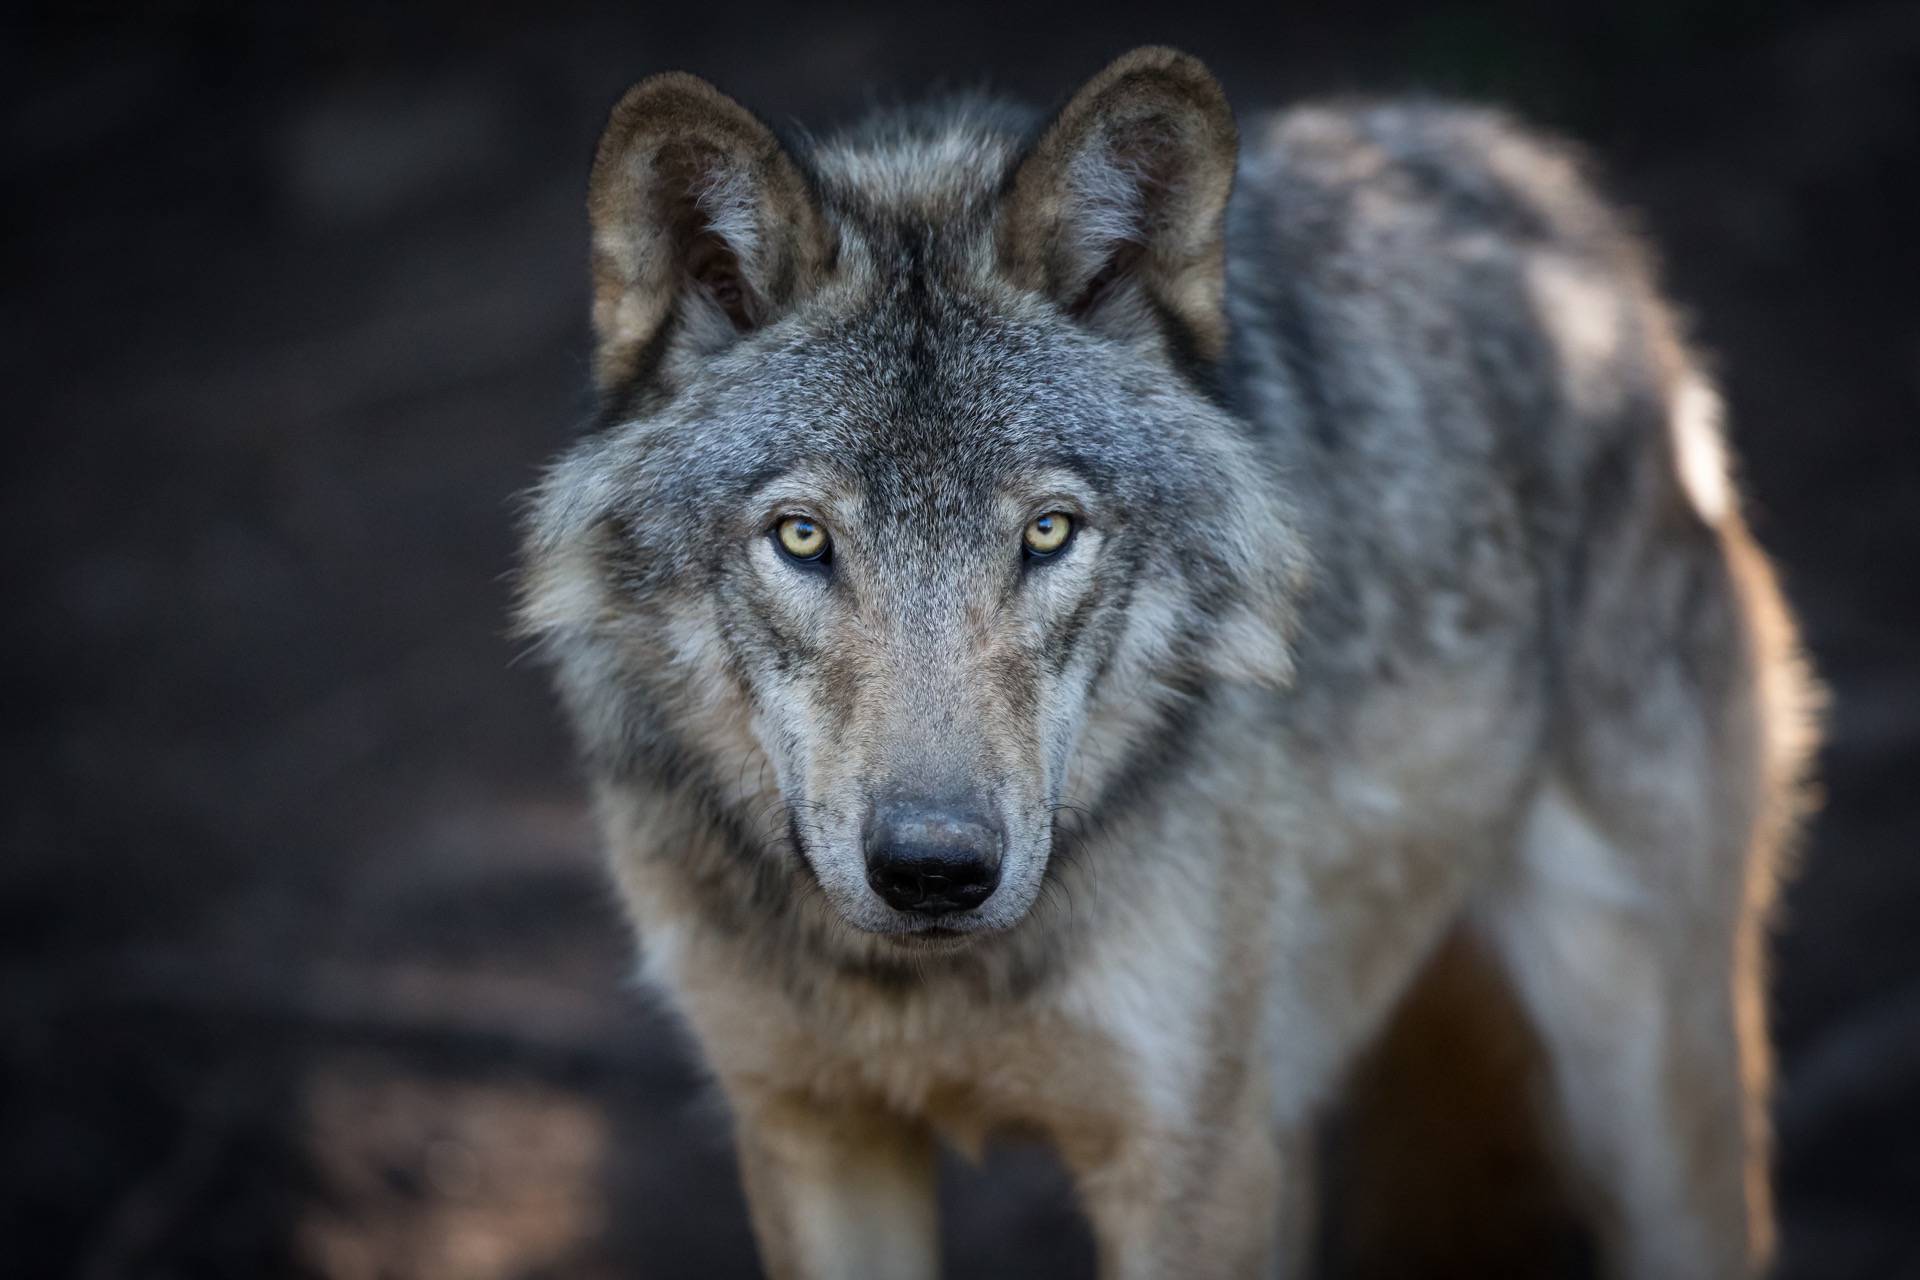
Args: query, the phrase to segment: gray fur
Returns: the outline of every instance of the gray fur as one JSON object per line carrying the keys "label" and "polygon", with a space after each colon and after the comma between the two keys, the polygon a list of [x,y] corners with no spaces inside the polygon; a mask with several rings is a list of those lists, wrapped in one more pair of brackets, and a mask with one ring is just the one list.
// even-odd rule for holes
{"label": "gray fur", "polygon": [[[743,1155],[762,1131],[749,1099],[794,1093],[837,1105],[833,1088],[766,1081],[722,1008],[759,986],[795,1028],[899,1057],[899,1075],[851,1063],[848,1091],[946,1128],[926,1092],[962,1082],[940,1054],[1050,1018],[1187,1066],[1142,1074],[1127,1104],[1167,1117],[1155,1080],[1198,1097],[1240,1097],[1225,1064],[1258,1062],[1277,1134],[1308,1120],[1444,932],[1467,921],[1524,968],[1517,901],[1612,903],[1588,923],[1610,939],[1628,917],[1669,976],[1702,946],[1720,958],[1765,907],[1765,861],[1805,744],[1790,632],[1767,633],[1771,580],[1742,583],[1745,532],[1677,455],[1718,439],[1680,407],[1707,392],[1638,249],[1563,152],[1487,112],[1428,103],[1300,108],[1249,129],[1226,222],[1226,352],[1212,361],[1150,285],[1127,280],[1088,311],[1009,279],[998,234],[1015,169],[1036,139],[1019,110],[968,102],[882,118],[794,151],[835,244],[825,280],[748,332],[669,324],[637,384],[609,386],[607,420],[553,467],[535,495],[527,528],[524,619],[553,664],[635,912],[659,978],[678,993],[743,1118]],[[858,864],[863,816],[889,794],[986,794],[1010,832],[1006,881],[960,938],[930,941],[866,889]],[[1635,1154],[1581,1149],[1626,1226],[1612,1256],[1633,1274],[1740,1274],[1765,1206],[1644,1205],[1667,1184]],[[795,503],[822,514],[835,540],[830,574],[782,563],[765,531]],[[1127,1011],[1086,1013],[1130,974],[1129,947],[1162,969],[1126,989],[1149,1001],[1198,990],[1205,1008],[1166,1010],[1167,1049]],[[1050,508],[1075,512],[1078,541],[1056,562],[1022,562],[1020,527]],[[1552,811],[1607,850],[1570,869],[1531,844]],[[1169,1225],[1144,1256],[1181,1275],[1231,1267]],[[786,1243],[755,1192],[763,1242],[807,1275],[821,1256]],[[994,1120],[1049,1122],[1014,1098],[985,1108]],[[1734,1164],[1762,1158],[1735,1116]]]}

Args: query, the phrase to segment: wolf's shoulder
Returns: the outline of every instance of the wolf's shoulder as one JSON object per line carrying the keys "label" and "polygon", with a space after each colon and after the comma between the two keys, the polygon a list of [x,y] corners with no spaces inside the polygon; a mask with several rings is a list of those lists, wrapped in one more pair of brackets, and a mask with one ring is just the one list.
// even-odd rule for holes
{"label": "wolf's shoulder", "polygon": [[1309,105],[1248,121],[1229,233],[1228,298],[1236,335],[1233,394],[1282,467],[1304,515],[1321,582],[1301,670],[1354,666],[1356,683],[1388,652],[1405,670],[1440,660],[1454,615],[1503,620],[1476,633],[1517,643],[1543,626],[1533,603],[1556,593],[1590,530],[1656,524],[1679,492],[1669,479],[1673,414],[1704,388],[1631,224],[1605,196],[1581,150],[1485,107],[1417,100]]}
{"label": "wolf's shoulder", "polygon": [[1244,126],[1240,215],[1311,256],[1359,251],[1383,261],[1405,255],[1435,265],[1435,249],[1457,261],[1549,251],[1641,273],[1642,249],[1618,207],[1604,195],[1597,164],[1578,143],[1523,123],[1502,109],[1440,98],[1316,102],[1253,118]]}
{"label": "wolf's shoulder", "polygon": [[[1677,324],[1659,295],[1653,260],[1627,215],[1604,194],[1596,165],[1578,145],[1531,128],[1499,109],[1437,100],[1407,99],[1305,105],[1249,121],[1229,229],[1229,303],[1242,336],[1242,353],[1294,388],[1324,420],[1318,425],[1352,440],[1368,434],[1400,436],[1396,446],[1483,461],[1489,450],[1559,448],[1580,455],[1634,425],[1618,392],[1634,391],[1642,403],[1666,400],[1686,360]],[[1566,426],[1554,444],[1545,438],[1554,422]]]}

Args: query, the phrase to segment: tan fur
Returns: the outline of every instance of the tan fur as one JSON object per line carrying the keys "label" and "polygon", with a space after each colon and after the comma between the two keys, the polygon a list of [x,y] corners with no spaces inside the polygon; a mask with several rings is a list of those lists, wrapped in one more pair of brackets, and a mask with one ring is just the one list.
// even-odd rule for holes
{"label": "tan fur", "polygon": [[[1681,1280],[1754,1276],[1771,1254],[1763,940],[1813,741],[1811,683],[1772,572],[1743,524],[1711,394],[1656,296],[1644,260],[1561,157],[1481,112],[1303,109],[1262,132],[1231,207],[1236,129],[1218,85],[1185,55],[1147,48],[1102,71],[1026,146],[969,118],[935,138],[898,130],[791,158],[746,110],[690,76],[646,80],[616,108],[591,178],[598,377],[617,412],[543,487],[527,559],[525,621],[547,637],[595,776],[598,813],[653,984],[670,994],[728,1100],[760,1251],[774,1277],[929,1277],[937,1262],[932,1150],[1022,1132],[1050,1141],[1074,1175],[1109,1278],[1297,1276],[1311,1254],[1315,1128],[1399,1009],[1405,1020],[1359,1077],[1360,1098],[1388,1108],[1401,1081],[1425,1085],[1420,1126],[1351,1128],[1362,1164],[1395,1141],[1455,1147],[1447,1110],[1539,1122],[1534,1137],[1491,1144],[1503,1177],[1550,1181],[1580,1205],[1610,1276]],[[968,912],[916,919],[870,889],[866,823],[879,799],[959,794],[998,821],[997,888]],[[1350,1212],[1363,1266],[1446,1265],[1434,1240],[1476,1210],[1400,1175],[1425,1239],[1397,1248],[1380,1213]],[[797,511],[832,533],[832,574],[787,562],[765,534]],[[1076,520],[1072,553],[1036,570],[1016,550],[1025,522],[1056,509]],[[1241,421],[1187,375],[1239,341]],[[1450,1097],[1444,1063],[1406,1069],[1409,1042],[1479,1062]],[[1131,489],[1066,465],[1071,432],[1129,478]]]}

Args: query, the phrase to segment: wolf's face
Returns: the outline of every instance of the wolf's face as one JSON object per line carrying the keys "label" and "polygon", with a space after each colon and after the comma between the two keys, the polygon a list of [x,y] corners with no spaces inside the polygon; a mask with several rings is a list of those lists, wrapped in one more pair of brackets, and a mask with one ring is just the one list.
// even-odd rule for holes
{"label": "wolf's face", "polygon": [[1030,147],[963,112],[926,136],[858,140],[809,155],[807,178],[748,115],[698,82],[671,76],[643,84],[617,110],[594,180],[601,373],[623,409],[554,471],[539,495],[528,555],[526,620],[547,636],[576,725],[599,769],[690,789],[751,858],[771,860],[814,882],[846,925],[922,944],[1013,927],[1037,899],[1063,813],[1090,822],[1143,780],[1189,702],[1219,679],[1285,680],[1285,630],[1300,559],[1240,426],[1202,391],[1207,361],[1219,353],[1219,214],[1232,164],[1231,127],[1216,93],[1178,67],[1149,67],[1146,84],[1094,84]]}

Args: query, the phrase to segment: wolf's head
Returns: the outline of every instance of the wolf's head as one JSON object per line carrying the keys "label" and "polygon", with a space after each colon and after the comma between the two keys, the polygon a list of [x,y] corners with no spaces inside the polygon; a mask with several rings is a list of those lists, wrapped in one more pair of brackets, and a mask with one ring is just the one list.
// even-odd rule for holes
{"label": "wolf's head", "polygon": [[1224,349],[1223,214],[1235,166],[1235,127],[1221,91],[1197,61],[1169,50],[1141,49],[1101,72],[1041,129],[983,101],[886,117],[841,138],[790,150],[747,111],[703,82],[677,73],[643,81],[616,106],[590,179],[596,361],[607,424],[558,463],[536,495],[526,550],[523,620],[545,639],[590,762],[612,786],[637,778],[692,794],[745,858],[784,869],[797,896],[820,889],[845,925],[911,942],[1007,929],[1023,919],[1043,883],[1061,814],[1095,822],[1152,779],[1193,705],[1224,681],[1284,684],[1299,553],[1247,431],[1211,390]]}

